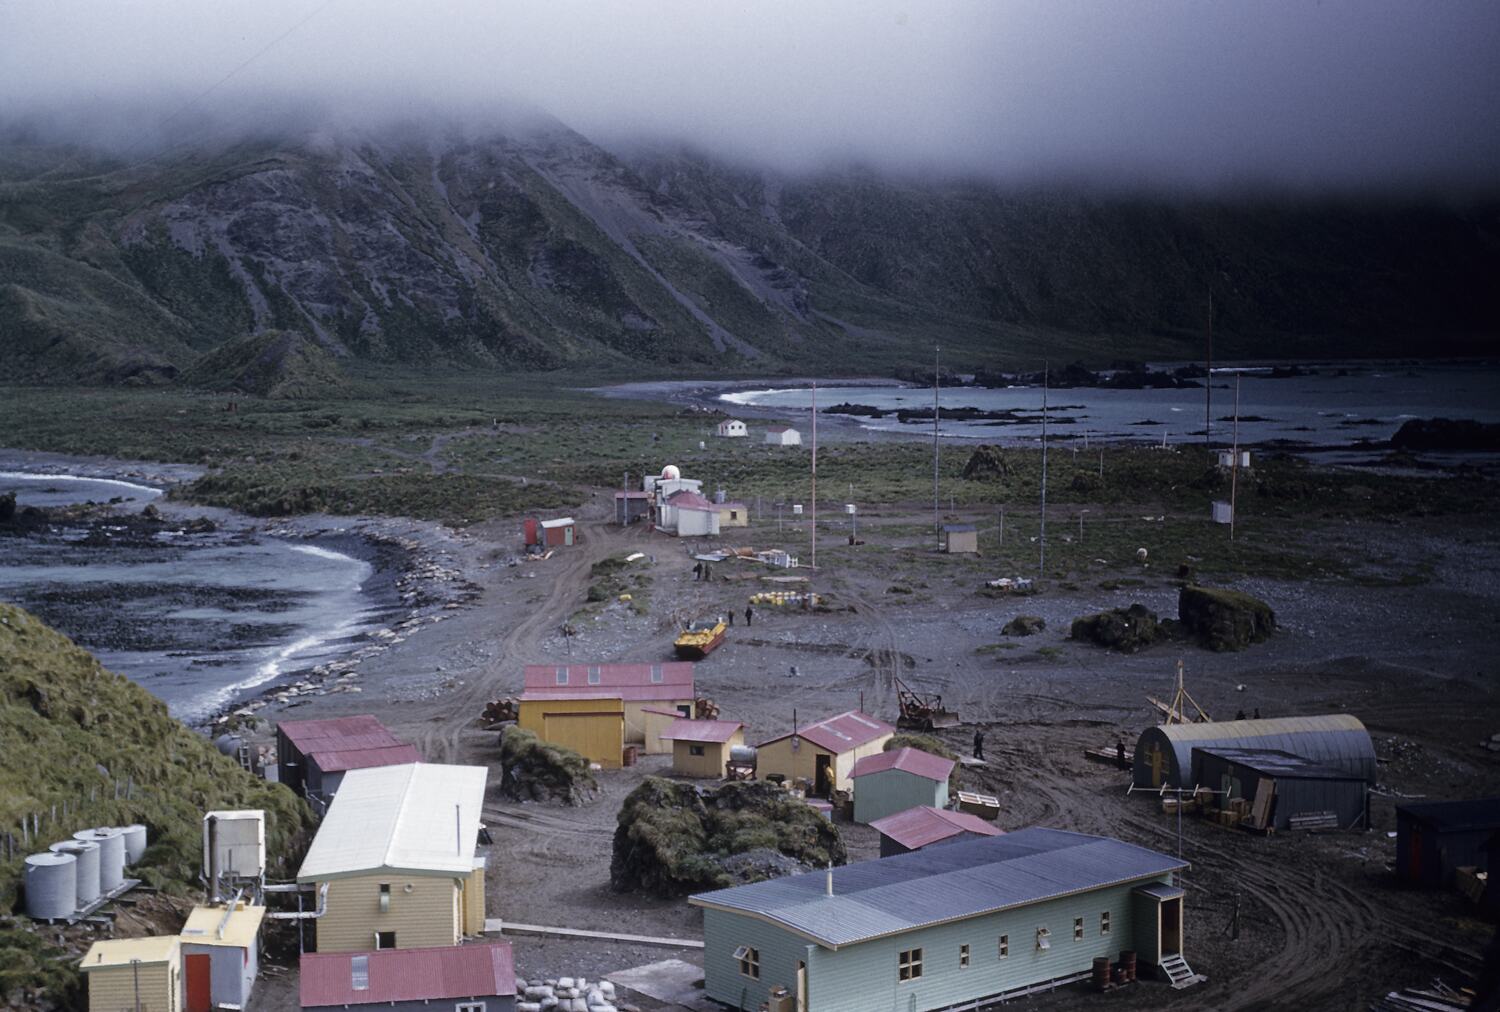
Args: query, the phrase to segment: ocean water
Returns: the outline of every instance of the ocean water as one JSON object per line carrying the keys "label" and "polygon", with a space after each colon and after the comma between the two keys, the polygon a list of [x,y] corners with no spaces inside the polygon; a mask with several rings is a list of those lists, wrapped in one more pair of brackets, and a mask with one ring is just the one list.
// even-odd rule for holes
{"label": "ocean water", "polygon": [[[1321,446],[1349,444],[1361,439],[1386,440],[1409,418],[1445,417],[1500,422],[1500,370],[1492,366],[1423,365],[1414,367],[1369,368],[1356,366],[1324,369],[1306,377],[1270,378],[1264,371],[1214,372],[1208,417],[1215,443],[1227,444],[1232,436],[1236,381],[1239,386],[1239,440],[1243,443],[1286,442]],[[1168,390],[1054,389],[1048,392],[1048,439],[1085,437],[1170,444],[1205,438],[1205,390],[1201,387]],[[939,420],[942,436],[996,442],[1031,442],[1041,435],[1042,389],[1034,387],[988,388],[942,388],[939,411],[966,406],[988,411],[1011,410],[1030,417],[1020,422]],[[833,386],[817,388],[819,410],[845,401],[888,410],[932,408],[931,388],[893,386]],[[744,390],[719,395],[725,404],[787,409],[787,419],[804,426],[811,401],[811,389],[803,388]],[[890,416],[857,419],[866,430],[931,434],[931,419],[906,423]]]}
{"label": "ocean water", "polygon": [[[189,721],[201,719],[258,688],[347,650],[353,640],[375,627],[381,605],[369,591],[376,566],[340,545],[306,543],[235,530],[194,533],[173,522],[150,529],[124,521],[62,526],[22,537],[0,537],[0,598],[27,608],[96,654],[107,667],[140,683],[168,704],[172,714]],[[115,480],[0,472],[0,493],[15,491],[18,503],[45,507],[123,497],[122,509],[133,513],[161,491]]]}

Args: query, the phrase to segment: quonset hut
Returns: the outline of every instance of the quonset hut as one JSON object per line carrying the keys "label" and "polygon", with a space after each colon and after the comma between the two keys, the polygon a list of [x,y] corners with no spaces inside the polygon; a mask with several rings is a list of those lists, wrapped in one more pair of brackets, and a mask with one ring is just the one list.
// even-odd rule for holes
{"label": "quonset hut", "polygon": [[1350,714],[1160,725],[1146,729],[1138,739],[1133,760],[1133,784],[1140,788],[1191,787],[1199,780],[1193,764],[1193,748],[1276,749],[1338,770],[1373,784],[1377,778],[1377,761],[1373,743],[1363,724]]}

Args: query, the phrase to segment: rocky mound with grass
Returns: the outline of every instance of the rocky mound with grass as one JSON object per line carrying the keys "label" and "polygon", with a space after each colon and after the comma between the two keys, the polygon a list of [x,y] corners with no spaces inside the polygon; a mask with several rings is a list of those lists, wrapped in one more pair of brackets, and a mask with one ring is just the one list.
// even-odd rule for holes
{"label": "rocky mound with grass", "polygon": [[[19,828],[23,819],[41,820],[33,851],[90,826],[142,823],[147,827],[149,847],[131,874],[166,892],[182,894],[196,885],[201,867],[201,815],[211,809],[263,809],[267,817],[267,849],[274,877],[290,877],[301,859],[313,814],[289,789],[254,777],[168,713],[165,704],[134,683],[105,669],[94,657],[20,608],[0,603],[0,831],[15,834],[17,850],[12,860],[0,855],[0,915],[17,907],[25,850]],[[52,948],[25,937],[30,922],[0,923],[0,1008],[24,992],[28,1008],[68,1007],[77,972],[70,961],[59,962]],[[88,941],[64,938],[72,948]]]}
{"label": "rocky mound with grass", "polygon": [[650,776],[622,802],[613,843],[611,883],[615,891],[642,891],[664,897],[678,896],[847,862],[846,846],[833,823],[777,785],[762,781],[730,782],[711,790]]}
{"label": "rocky mound with grass", "polygon": [[554,801],[571,805],[584,803],[593,797],[598,785],[586,759],[577,752],[560,745],[543,741],[535,733],[512,725],[503,731],[501,741],[502,793],[515,800]]}
{"label": "rocky mound with grass", "polygon": [[1046,629],[1046,622],[1042,617],[1033,615],[1020,615],[1013,618],[1002,627],[1002,634],[1008,636],[1028,636],[1036,634]]}
{"label": "rocky mound with grass", "polygon": [[334,357],[311,339],[296,331],[272,330],[242,336],[215,349],[196,362],[179,377],[180,384],[209,390],[240,393],[275,399],[297,399],[323,397],[343,391],[347,384]]}
{"label": "rocky mound with grass", "polygon": [[990,444],[983,444],[974,448],[962,471],[962,477],[969,480],[1002,479],[1010,477],[1011,467],[1001,448]]}
{"label": "rocky mound with grass", "polygon": [[1267,603],[1244,592],[1190,585],[1181,587],[1179,595],[1179,619],[1184,629],[1206,648],[1218,652],[1240,651],[1269,637],[1276,628],[1275,613]]}
{"label": "rocky mound with grass", "polygon": [[1072,623],[1070,634],[1071,638],[1125,653],[1133,653],[1161,639],[1165,634],[1156,614],[1142,604],[1136,603],[1126,608],[1119,608],[1077,618]]}

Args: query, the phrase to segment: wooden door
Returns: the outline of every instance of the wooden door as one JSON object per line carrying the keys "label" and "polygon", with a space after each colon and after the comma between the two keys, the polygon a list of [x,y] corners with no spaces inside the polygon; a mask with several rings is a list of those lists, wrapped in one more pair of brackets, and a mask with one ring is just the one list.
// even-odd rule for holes
{"label": "wooden door", "polygon": [[1182,951],[1182,897],[1176,897],[1164,901],[1161,905],[1161,956],[1180,955]]}
{"label": "wooden door", "polygon": [[796,987],[796,1006],[797,1012],[808,1012],[807,996],[808,984],[806,962],[799,960],[797,964]]}
{"label": "wooden door", "polygon": [[211,981],[212,977],[211,957],[207,954],[188,954],[184,957],[186,1001],[186,1012],[211,1012],[212,1006]]}
{"label": "wooden door", "polygon": [[1158,744],[1152,743],[1148,754],[1151,771],[1151,786],[1158,788],[1162,785],[1163,778],[1164,758],[1161,748]]}

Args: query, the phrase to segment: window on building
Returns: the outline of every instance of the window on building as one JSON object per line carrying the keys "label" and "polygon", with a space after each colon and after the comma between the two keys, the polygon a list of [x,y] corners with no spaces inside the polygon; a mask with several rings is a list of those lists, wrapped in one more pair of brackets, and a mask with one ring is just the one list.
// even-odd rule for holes
{"label": "window on building", "polygon": [[1074,919],[1073,926],[1073,936],[1075,941],[1081,941],[1084,937],[1084,919],[1080,917]]}
{"label": "window on building", "polygon": [[748,978],[758,980],[760,976],[759,956],[758,949],[746,946],[740,946],[735,951],[734,955],[739,964],[739,972]]}
{"label": "window on building", "polygon": [[734,510],[730,510],[730,519],[734,520],[738,518],[738,513]]}
{"label": "window on building", "polygon": [[898,961],[898,980],[903,981],[914,980],[923,976],[923,951],[920,947],[915,949],[900,951]]}
{"label": "window on building", "polygon": [[351,958],[350,968],[351,978],[351,990],[367,990],[369,986],[369,959],[367,955],[356,955]]}
{"label": "window on building", "polygon": [[697,757],[701,757],[705,755],[705,746],[700,744],[691,744],[689,747],[689,752],[691,756]]}
{"label": "window on building", "polygon": [[1049,928],[1042,926],[1037,929],[1036,936],[1036,948],[1042,951],[1050,949],[1050,932]]}
{"label": "window on building", "polygon": [[486,1012],[486,1005],[482,1002],[466,1002],[456,1004],[454,1008],[454,1012]]}
{"label": "window on building", "polygon": [[1009,943],[1008,934],[1003,934],[999,936],[998,953],[1000,959],[1008,958],[1009,954]]}
{"label": "window on building", "polygon": [[379,886],[379,912],[384,913],[389,912],[391,896],[391,887],[389,883],[381,883]]}
{"label": "window on building", "polygon": [[650,681],[653,683],[662,683],[664,680],[664,673],[661,665],[652,665],[650,671]]}
{"label": "window on building", "polygon": [[1100,935],[1106,935],[1110,934],[1111,927],[1110,914],[1109,910],[1100,913]]}
{"label": "window on building", "polygon": [[959,951],[959,964],[960,968],[968,968],[970,964],[970,946],[967,944],[961,944]]}
{"label": "window on building", "polygon": [[597,685],[601,683],[601,669],[597,666],[591,666],[588,670],[587,680],[589,685]]}
{"label": "window on building", "polygon": [[375,932],[375,950],[393,949],[396,948],[396,932],[392,931]]}
{"label": "window on building", "polygon": [[555,673],[556,685],[567,685],[569,672],[567,666],[557,666]]}

